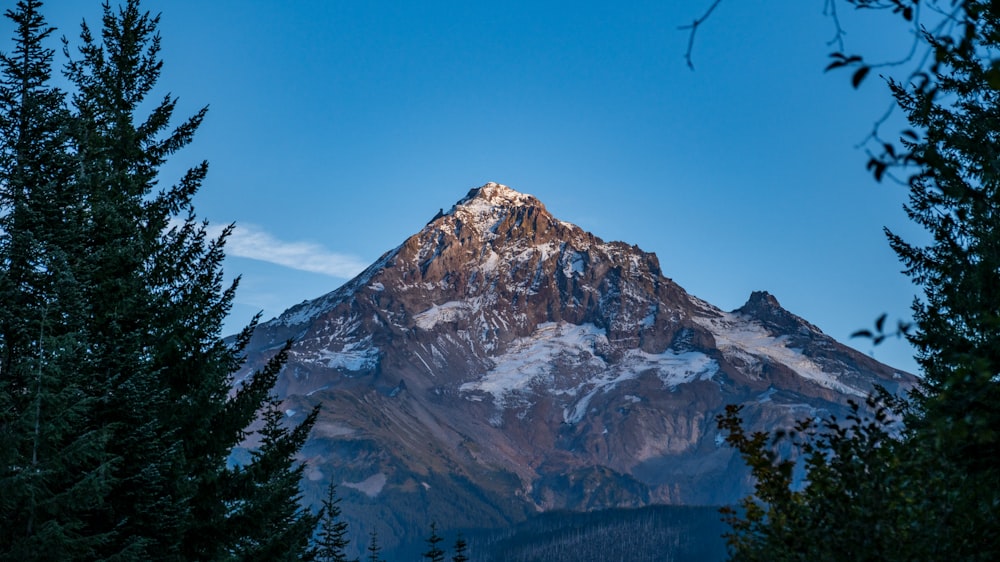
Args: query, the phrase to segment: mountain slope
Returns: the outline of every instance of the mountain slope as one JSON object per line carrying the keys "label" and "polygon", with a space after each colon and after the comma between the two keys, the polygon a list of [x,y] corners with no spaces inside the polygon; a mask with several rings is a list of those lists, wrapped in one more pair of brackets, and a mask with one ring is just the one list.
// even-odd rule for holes
{"label": "mountain slope", "polygon": [[772,295],[755,291],[743,307],[727,313],[689,294],[662,273],[656,256],[620,242],[606,242],[574,225],[554,218],[536,198],[493,183],[476,189],[340,289],[292,308],[258,328],[251,343],[247,373],[291,337],[296,341],[278,387],[291,416],[303,415],[317,401],[325,408],[306,450],[311,495],[332,478],[342,487],[345,511],[389,541],[411,538],[431,520],[462,527],[506,525],[536,511],[640,506],[655,503],[717,504],[731,502],[747,491],[746,472],[716,430],[714,419],[729,403],[746,404],[744,415],[752,428],[775,428],[801,416],[842,412],[847,399],[863,397],[878,383],[896,391],[913,379],[842,345],[782,307]]}

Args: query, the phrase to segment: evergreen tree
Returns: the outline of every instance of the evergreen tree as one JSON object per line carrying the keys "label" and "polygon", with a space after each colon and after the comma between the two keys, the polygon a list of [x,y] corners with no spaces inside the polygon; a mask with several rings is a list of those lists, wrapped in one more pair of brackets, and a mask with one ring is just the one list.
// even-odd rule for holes
{"label": "evergreen tree", "polygon": [[341,519],[341,510],[339,506],[341,499],[337,496],[335,483],[331,480],[327,490],[327,495],[323,502],[319,523],[319,535],[316,541],[317,559],[321,562],[347,562],[346,551],[349,542],[347,536],[348,524]]}
{"label": "evergreen tree", "polygon": [[965,34],[958,44],[941,37],[927,36],[936,54],[936,80],[934,89],[916,88],[894,81],[890,85],[899,106],[904,110],[911,125],[925,134],[905,141],[909,159],[918,164],[918,172],[910,178],[907,216],[932,236],[926,246],[910,243],[889,232],[890,242],[912,278],[922,287],[924,298],[913,305],[917,330],[910,336],[918,351],[917,359],[924,375],[918,401],[925,426],[943,432],[939,437],[945,453],[974,472],[994,470],[1000,449],[1000,340],[1000,193],[996,146],[1000,140],[1000,64],[1000,6],[987,1],[963,1]]}
{"label": "evergreen tree", "polygon": [[[160,73],[158,18],[140,10],[138,0],[129,0],[117,11],[105,4],[99,38],[84,23],[78,55],[64,70],[74,90],[68,108],[60,91],[48,86],[52,53],[40,44],[51,33],[38,13],[40,2],[24,0],[6,14],[18,24],[14,54],[2,58],[3,84],[0,93],[0,228],[0,492],[0,509],[5,517],[0,553],[4,559],[219,560],[282,548],[280,559],[307,559],[314,519],[296,509],[301,468],[293,463],[316,414],[294,429],[282,426],[276,404],[268,400],[288,347],[235,390],[230,376],[239,368],[256,320],[229,346],[219,336],[237,284],[223,288],[221,266],[226,232],[211,240],[205,223],[197,222],[191,200],[208,171],[205,162],[188,171],[175,186],[159,189],[159,169],[167,158],[189,143],[205,115],[204,109],[174,128],[170,126],[177,100],[167,95],[142,117]],[[226,459],[258,416],[264,416],[263,443],[250,465],[231,470]],[[248,522],[247,513],[268,515]]]}
{"label": "evergreen tree", "polygon": [[[940,551],[935,538],[926,532],[927,518],[918,507],[931,490],[912,489],[902,484],[911,480],[913,464],[905,461],[909,452],[894,435],[893,421],[905,405],[903,400],[884,394],[868,399],[866,415],[857,404],[852,404],[852,412],[845,421],[830,417],[819,422],[809,419],[800,421],[793,431],[772,436],[764,432],[747,435],[742,428],[741,406],[729,406],[719,425],[728,432],[727,441],[741,452],[755,479],[755,495],[743,500],[737,508],[724,508],[723,512],[734,531],[726,535],[735,559],[749,561],[816,560],[899,560],[934,559],[932,554]],[[779,454],[773,444],[782,439],[792,440],[801,452],[800,460],[809,479],[807,485],[798,491],[794,486],[795,462]]]}
{"label": "evergreen tree", "polygon": [[921,288],[924,296],[913,304],[916,331],[910,335],[923,375],[919,392],[915,393],[913,414],[907,420],[913,446],[918,448],[921,473],[941,476],[933,488],[919,478],[909,484],[928,488],[927,495],[936,498],[934,529],[947,556],[987,560],[1000,557],[1000,546],[987,538],[1000,534],[1000,464],[1000,304],[1000,175],[998,171],[1000,132],[1000,5],[994,2],[971,0],[958,3],[962,31],[959,37],[925,35],[935,54],[933,87],[915,87],[904,83],[890,82],[893,95],[912,126],[924,133],[904,140],[907,161],[918,167],[910,178],[907,216],[931,235],[927,245],[910,243],[889,232],[890,244],[906,267],[905,271]]}
{"label": "evergreen tree", "polygon": [[285,415],[280,408],[280,401],[272,396],[262,411],[264,426],[260,432],[261,446],[252,453],[252,462],[238,470],[235,478],[239,487],[246,490],[243,496],[244,501],[234,508],[231,518],[238,528],[243,530],[235,552],[240,560],[276,561],[313,560],[317,552],[309,546],[309,538],[319,519],[301,506],[299,486],[305,466],[294,462],[294,456],[301,448],[319,412],[317,406],[304,421],[290,431],[286,430],[282,422]]}
{"label": "evergreen tree", "polygon": [[440,548],[440,544],[444,539],[437,532],[437,527],[436,522],[432,522],[430,527],[431,529],[431,534],[425,541],[428,546],[428,550],[422,554],[422,557],[432,562],[444,562],[445,556],[445,552]]}
{"label": "evergreen tree", "polygon": [[468,545],[463,536],[460,532],[454,544],[454,555],[452,558],[452,562],[468,562],[469,559],[467,554]]}
{"label": "evergreen tree", "polygon": [[[910,333],[924,377],[908,403],[884,395],[870,401],[876,417],[866,419],[857,412],[845,422],[828,418],[819,432],[804,422],[797,428],[806,468],[804,489],[791,490],[791,462],[776,455],[766,434],[746,435],[735,407],[719,423],[730,432],[728,441],[739,449],[757,477],[756,496],[743,501],[741,512],[731,512],[733,558],[741,560],[996,560],[1000,554],[995,538],[1000,532],[1000,469],[996,461],[1000,452],[1000,238],[1000,175],[997,167],[1000,138],[1000,7],[994,2],[965,0],[948,4],[950,24],[922,34],[933,55],[929,70],[906,82],[890,81],[890,89],[914,130],[905,132],[899,149],[891,145],[868,163],[878,180],[890,169],[910,170],[908,216],[931,234],[926,245],[911,243],[890,232],[889,242],[924,295],[914,303],[915,332]],[[859,7],[891,7],[907,21],[915,16],[905,0],[855,2]],[[855,77],[871,68],[860,62]],[[892,425],[901,418],[904,428]]]}
{"label": "evergreen tree", "polygon": [[73,165],[67,155],[66,126],[69,118],[62,92],[50,85],[53,51],[43,45],[52,32],[41,14],[41,1],[22,0],[4,14],[15,24],[14,50],[0,57],[0,307],[0,518],[5,522],[0,531],[0,558],[15,560],[93,558],[97,546],[108,539],[107,534],[87,529],[86,520],[100,510],[110,482],[106,475],[112,459],[104,452],[108,432],[92,425],[88,413],[95,403],[88,380],[73,369],[85,353],[80,334],[84,319],[79,287],[71,272],[75,256],[66,249],[79,240],[79,233],[64,227],[78,220],[81,207],[72,190]]}
{"label": "evergreen tree", "polygon": [[368,562],[384,562],[384,559],[380,557],[381,548],[378,542],[377,532],[374,529],[370,534],[370,540],[366,549],[368,553],[366,560]]}

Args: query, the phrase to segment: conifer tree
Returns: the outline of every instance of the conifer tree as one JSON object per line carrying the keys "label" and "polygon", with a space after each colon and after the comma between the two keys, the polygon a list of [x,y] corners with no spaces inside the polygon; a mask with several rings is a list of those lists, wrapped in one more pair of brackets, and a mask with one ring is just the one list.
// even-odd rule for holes
{"label": "conifer tree", "polygon": [[384,562],[384,559],[380,557],[381,548],[378,541],[377,531],[371,530],[369,543],[366,549],[367,553],[366,560],[368,562]]}
{"label": "conifer tree", "polygon": [[468,545],[463,536],[460,532],[454,544],[454,555],[451,560],[454,562],[468,562],[469,559],[467,553]]}
{"label": "conifer tree", "polygon": [[321,562],[347,562],[346,549],[349,543],[347,536],[348,524],[341,519],[341,510],[339,506],[341,499],[337,496],[335,483],[331,480],[327,490],[327,494],[322,503],[322,509],[319,522],[319,534],[316,541],[317,555],[317,560]]}
{"label": "conifer tree", "polygon": [[944,432],[939,436],[950,458],[976,472],[995,468],[1000,449],[1000,335],[1000,190],[996,147],[1000,141],[1000,66],[996,59],[1000,50],[1000,6],[986,1],[959,2],[965,33],[958,43],[947,37],[926,36],[936,55],[934,88],[925,89],[891,81],[893,95],[912,126],[924,134],[906,139],[907,158],[919,167],[909,181],[908,217],[931,235],[928,245],[909,242],[889,232],[890,242],[911,276],[922,288],[924,298],[913,303],[916,331],[909,337],[918,349],[917,359],[924,374],[919,402],[924,425]]}
{"label": "conifer tree", "polygon": [[73,369],[85,353],[79,333],[84,319],[79,287],[71,273],[74,255],[66,249],[79,239],[79,233],[65,227],[79,219],[80,205],[71,189],[73,168],[66,152],[68,115],[62,92],[50,85],[53,51],[43,44],[52,32],[41,13],[41,1],[22,0],[4,14],[16,25],[12,53],[0,55],[0,288],[0,521],[0,560],[69,559],[94,556],[96,546],[109,538],[86,528],[86,521],[100,510],[110,482],[105,474],[112,461],[104,449],[108,432],[92,426],[88,414],[94,404],[89,381]]}
{"label": "conifer tree", "polygon": [[[93,523],[117,532],[122,542],[110,545],[144,559],[180,557],[188,528],[189,500],[196,496],[197,476],[188,472],[185,460],[189,449],[199,445],[199,433],[186,428],[182,415],[200,423],[197,397],[212,394],[210,371],[202,382],[183,380],[188,360],[172,366],[165,361],[174,347],[186,346],[185,355],[200,360],[209,344],[197,332],[213,328],[194,316],[224,303],[204,293],[218,288],[212,274],[221,259],[221,244],[206,242],[204,234],[193,227],[191,199],[207,170],[205,163],[187,173],[177,185],[157,193],[158,170],[167,157],[189,143],[204,114],[203,110],[172,131],[170,124],[176,99],[165,98],[144,118],[138,110],[154,88],[162,66],[159,56],[158,18],[141,11],[136,0],[117,10],[105,3],[100,35],[96,37],[85,23],[80,36],[79,58],[70,60],[65,73],[76,88],[72,98],[75,117],[71,130],[78,168],[77,189],[87,203],[83,247],[77,249],[84,258],[77,272],[88,307],[88,356],[80,368],[109,390],[96,412],[98,424],[114,431],[108,448],[121,460],[115,471],[116,482],[109,497],[112,505],[108,518]],[[187,212],[188,222],[165,233],[173,213]]]}
{"label": "conifer tree", "polygon": [[[239,368],[256,320],[229,346],[221,338],[222,323],[229,310],[237,284],[222,288],[223,245],[229,230],[214,240],[196,218],[191,200],[208,171],[205,163],[193,167],[172,187],[159,189],[159,169],[166,159],[189,143],[205,115],[204,109],[174,128],[171,124],[177,100],[167,95],[142,117],[160,73],[158,18],[142,11],[138,0],[129,0],[118,10],[106,3],[98,37],[84,23],[79,48],[64,70],[74,90],[68,108],[60,91],[48,86],[52,53],[39,45],[51,33],[37,12],[41,2],[24,0],[7,14],[18,24],[14,53],[2,59],[3,82],[0,94],[0,227],[0,486],[0,505],[13,540],[0,542],[4,559],[220,560],[233,558],[248,545],[284,548],[282,559],[306,559],[314,520],[295,508],[301,471],[293,460],[316,416],[313,412],[302,425],[286,429],[269,397],[288,348],[234,390],[230,376]],[[231,449],[245,440],[247,427],[261,414],[266,419],[262,446],[249,466],[232,469],[226,465]],[[266,512],[275,506],[270,518],[246,523],[241,514]]]}
{"label": "conifer tree", "polygon": [[276,561],[314,560],[316,553],[309,545],[309,540],[318,519],[301,505],[299,486],[304,468],[302,464],[295,464],[294,454],[301,449],[319,412],[317,405],[304,421],[289,431],[282,425],[285,414],[280,408],[280,401],[273,395],[263,409],[264,428],[260,431],[261,446],[252,453],[251,464],[238,469],[234,479],[245,493],[241,494],[243,501],[230,516],[241,537],[237,545],[236,554],[239,560]]}
{"label": "conifer tree", "polygon": [[[942,6],[931,0],[932,9],[947,8],[947,25],[923,30],[918,37],[930,49],[930,67],[904,82],[890,81],[890,90],[913,129],[905,131],[899,145],[886,144],[884,155],[873,156],[868,166],[879,180],[890,170],[910,171],[907,215],[930,234],[926,243],[915,243],[889,232],[889,242],[924,295],[913,303],[916,330],[908,335],[917,348],[923,379],[908,403],[884,395],[873,400],[875,419],[865,419],[856,412],[845,422],[829,418],[820,434],[801,424],[798,429],[805,430],[806,487],[792,490],[791,462],[776,455],[766,434],[745,435],[736,407],[719,421],[730,433],[728,441],[742,452],[757,479],[756,496],[743,501],[742,512],[729,512],[734,531],[729,537],[735,560],[996,560],[1000,553],[995,537],[1000,535],[1000,471],[996,460],[1000,454],[1000,293],[1000,157],[1000,7],[995,1],[961,0]],[[861,8],[890,8],[909,23],[916,13],[908,0],[849,1]],[[855,82],[872,68],[859,57],[842,57],[832,67],[856,65]],[[878,340],[885,335],[863,331]],[[905,427],[892,425],[901,418]]]}
{"label": "conifer tree", "polygon": [[445,552],[440,548],[440,544],[444,539],[437,532],[437,526],[435,521],[430,524],[431,533],[425,541],[427,543],[428,549],[426,552],[422,553],[422,557],[432,562],[444,562]]}

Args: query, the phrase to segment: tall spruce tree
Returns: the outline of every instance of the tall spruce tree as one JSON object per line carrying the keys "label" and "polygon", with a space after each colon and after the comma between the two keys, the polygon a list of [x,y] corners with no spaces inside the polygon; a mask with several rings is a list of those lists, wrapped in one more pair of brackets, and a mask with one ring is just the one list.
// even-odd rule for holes
{"label": "tall spruce tree", "polygon": [[[916,330],[911,336],[923,376],[914,400],[914,413],[907,420],[913,446],[919,447],[921,470],[911,484],[926,489],[925,495],[935,499],[934,529],[947,557],[987,560],[1000,558],[1000,547],[994,539],[1000,532],[1000,366],[1000,4],[984,0],[956,1],[957,19],[961,24],[958,36],[924,35],[935,56],[934,79],[925,87],[891,81],[892,93],[913,127],[924,134],[903,139],[907,161],[918,168],[910,177],[907,216],[931,235],[929,244],[910,243],[890,231],[889,242],[903,263],[907,274],[921,287],[924,296],[913,303]],[[944,475],[933,487],[920,474]]]}
{"label": "tall spruce tree", "polygon": [[191,200],[208,171],[205,162],[188,171],[175,186],[158,189],[158,172],[165,160],[189,143],[205,115],[205,109],[172,128],[176,99],[166,95],[144,118],[141,114],[160,74],[158,18],[140,10],[139,0],[129,0],[118,10],[105,3],[99,38],[84,23],[79,49],[64,71],[74,89],[68,109],[60,92],[48,85],[53,52],[40,46],[51,33],[38,12],[41,2],[24,0],[7,14],[18,24],[14,52],[2,59],[0,214],[0,362],[0,507],[7,516],[0,553],[4,559],[115,560],[226,560],[238,557],[246,544],[272,542],[275,531],[286,548],[282,559],[306,559],[314,521],[297,513],[276,530],[275,519],[247,524],[239,514],[265,512],[269,505],[293,506],[299,497],[295,455],[316,416],[292,429],[268,420],[261,450],[249,467],[230,469],[226,459],[254,420],[278,408],[268,400],[285,355],[284,351],[235,390],[230,377],[241,365],[253,323],[229,346],[219,336],[237,284],[223,288],[221,266],[226,231],[214,240],[195,216]]}
{"label": "tall spruce tree", "polygon": [[231,374],[240,366],[242,349],[249,340],[251,325],[231,348],[220,339],[223,321],[231,306],[236,284],[223,289],[221,265],[226,231],[217,239],[209,239],[206,224],[197,222],[191,200],[207,173],[207,162],[192,168],[173,186],[157,192],[158,170],[168,157],[189,144],[207,112],[203,109],[174,128],[170,126],[177,100],[167,94],[143,119],[138,112],[153,90],[160,73],[158,17],[141,10],[139,0],[129,0],[118,11],[105,4],[100,41],[83,25],[78,58],[67,64],[67,75],[76,87],[72,102],[76,117],[73,133],[81,186],[90,207],[85,288],[92,303],[89,368],[114,388],[100,412],[102,422],[115,430],[112,453],[123,459],[113,493],[115,520],[109,522],[149,559],[222,559],[238,554],[248,542],[260,543],[280,530],[287,546],[286,559],[304,554],[313,525],[308,520],[290,529],[274,529],[259,519],[255,527],[238,520],[240,513],[266,510],[255,502],[273,505],[275,492],[265,496],[243,482],[248,472],[260,486],[280,481],[288,502],[298,499],[297,482],[302,470],[293,469],[291,458],[303,442],[315,415],[293,430],[268,425],[263,447],[273,446],[237,475],[227,467],[227,456],[259,414],[273,411],[267,400],[285,356],[283,352],[230,398]]}
{"label": "tall spruce tree", "polygon": [[469,558],[467,554],[468,548],[468,544],[463,536],[460,532],[453,546],[454,554],[452,557],[452,562],[468,562]]}
{"label": "tall spruce tree", "polygon": [[67,152],[69,115],[65,107],[64,94],[50,84],[53,52],[43,44],[53,31],[45,22],[38,0],[22,0],[4,14],[15,24],[14,49],[0,56],[0,293],[0,520],[0,559],[21,560],[94,558],[98,546],[108,539],[108,533],[90,531],[87,521],[101,510],[111,482],[107,475],[112,459],[105,449],[109,433],[91,423],[90,412],[96,404],[91,381],[73,367],[85,357],[85,311],[79,285],[72,274],[77,256],[69,250],[80,241],[80,233],[64,226],[78,221],[82,210],[73,188],[73,168]]}

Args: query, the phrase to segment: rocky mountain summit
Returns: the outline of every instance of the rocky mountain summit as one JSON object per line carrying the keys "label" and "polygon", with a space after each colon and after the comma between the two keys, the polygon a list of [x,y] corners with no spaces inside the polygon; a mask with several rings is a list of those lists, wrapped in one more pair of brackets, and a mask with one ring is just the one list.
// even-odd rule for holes
{"label": "rocky mountain summit", "polygon": [[752,429],[771,429],[805,416],[843,412],[848,399],[861,399],[878,383],[896,392],[914,379],[837,342],[783,307],[767,292],[754,292],[744,306],[727,313],[693,296],[664,275],[655,255],[621,242],[607,242],[551,215],[538,199],[492,182],[474,190],[338,290],[294,307],[258,328],[250,344],[246,373],[259,366],[290,337],[295,342],[278,388],[292,420],[320,402],[324,410],[304,451],[309,495],[317,497],[330,479],[338,484],[349,520],[391,542],[424,531],[431,520],[452,527],[485,527],[509,524],[535,512],[560,509],[583,510],[664,503],[717,504],[730,503],[748,491],[746,470],[715,427],[715,417],[730,403],[746,404],[744,415]]}

